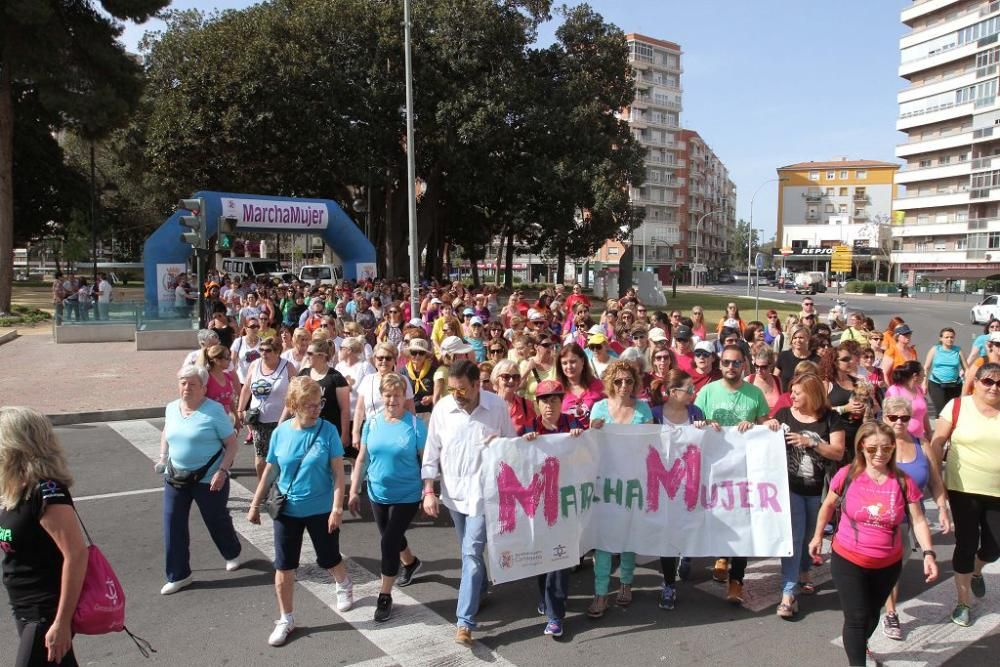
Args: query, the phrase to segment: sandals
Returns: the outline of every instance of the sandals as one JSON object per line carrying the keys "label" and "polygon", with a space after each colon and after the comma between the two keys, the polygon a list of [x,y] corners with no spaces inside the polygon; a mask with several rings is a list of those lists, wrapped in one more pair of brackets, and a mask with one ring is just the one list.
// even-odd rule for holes
{"label": "sandals", "polygon": [[607,596],[601,595],[595,595],[593,601],[586,611],[587,616],[594,619],[601,618],[607,610],[609,605]]}
{"label": "sandals", "polygon": [[801,594],[808,595],[814,595],[817,591],[816,587],[814,583],[810,581],[801,581],[797,583]]}
{"label": "sandals", "polygon": [[627,607],[632,603],[632,586],[628,584],[622,584],[620,589],[616,597],[616,603],[618,606]]}
{"label": "sandals", "polygon": [[792,619],[798,611],[798,600],[792,599],[790,603],[783,601],[777,606],[776,614],[781,618],[786,619]]}

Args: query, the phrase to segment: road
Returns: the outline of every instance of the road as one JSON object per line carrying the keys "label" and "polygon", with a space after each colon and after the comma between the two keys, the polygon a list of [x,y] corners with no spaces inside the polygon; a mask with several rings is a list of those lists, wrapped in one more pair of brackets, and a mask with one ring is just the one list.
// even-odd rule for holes
{"label": "road", "polygon": [[[126,636],[76,637],[76,648],[83,665],[275,665],[470,665],[490,662],[496,665],[752,665],[793,666],[845,664],[838,642],[842,620],[836,593],[827,582],[815,597],[803,597],[800,619],[785,623],[773,614],[778,598],[777,562],[753,562],[748,575],[746,607],[734,607],[723,601],[724,587],[711,581],[708,559],[696,559],[692,581],[680,583],[678,608],[670,613],[656,608],[659,573],[648,565],[637,570],[635,602],[629,608],[612,608],[602,621],[588,620],[583,613],[592,598],[592,572],[589,567],[572,576],[566,635],[558,642],[542,636],[542,618],[535,614],[536,589],[533,580],[496,586],[482,612],[477,648],[472,652],[453,643],[453,623],[459,571],[458,546],[448,520],[418,520],[410,532],[410,542],[425,564],[414,585],[395,593],[396,608],[391,622],[377,626],[370,620],[374,605],[371,583],[378,568],[378,536],[370,515],[346,520],[341,541],[359,596],[355,611],[337,614],[328,575],[311,567],[302,568],[295,592],[298,629],[287,646],[273,649],[265,643],[275,617],[270,520],[257,527],[244,521],[253,481],[251,448],[240,447],[230,504],[249,562],[239,572],[227,573],[196,512],[192,516],[192,562],[197,583],[168,598],[157,594],[162,583],[161,482],[151,469],[162,424],[158,420],[78,425],[56,429],[75,476],[74,496],[90,532],[115,566],[128,596],[128,627],[151,642],[158,651],[148,663],[140,658]],[[924,585],[915,561],[904,571],[902,618],[908,638],[896,644],[877,634],[872,648],[894,658],[890,665],[944,665],[989,664],[1000,648],[1000,566],[987,569],[988,597],[977,602],[974,627],[961,629],[946,620],[954,598],[950,566],[951,538],[946,536],[937,547],[943,567],[941,584]],[[3,629],[12,639],[14,631],[10,622]],[[826,581],[825,566],[818,579]]]}

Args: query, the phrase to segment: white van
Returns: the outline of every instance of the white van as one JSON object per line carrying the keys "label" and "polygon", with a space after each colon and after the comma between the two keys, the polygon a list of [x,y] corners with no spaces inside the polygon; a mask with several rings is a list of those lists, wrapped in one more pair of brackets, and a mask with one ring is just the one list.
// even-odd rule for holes
{"label": "white van", "polygon": [[795,290],[796,294],[815,294],[819,292],[826,292],[826,279],[823,272],[800,272],[795,275]]}
{"label": "white van", "polygon": [[241,257],[222,258],[221,270],[228,275],[251,279],[267,274],[273,276],[278,276],[286,271],[276,259],[268,259]]}
{"label": "white van", "polygon": [[333,285],[343,279],[343,269],[342,265],[334,264],[315,264],[302,266],[299,273],[299,280],[309,284],[313,284],[318,281],[321,284],[325,284]]}

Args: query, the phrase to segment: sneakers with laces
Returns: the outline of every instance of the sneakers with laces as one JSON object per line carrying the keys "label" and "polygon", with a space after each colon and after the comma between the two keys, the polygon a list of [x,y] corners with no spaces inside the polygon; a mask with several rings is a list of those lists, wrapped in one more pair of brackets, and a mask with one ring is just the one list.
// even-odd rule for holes
{"label": "sneakers with laces", "polygon": [[675,608],[676,600],[676,593],[674,587],[671,585],[664,584],[661,590],[658,605],[660,609],[668,610],[672,610]]}
{"label": "sneakers with laces", "polygon": [[744,603],[743,594],[743,583],[733,580],[729,580],[728,584],[727,599],[728,602],[738,605]]}
{"label": "sneakers with laces", "polygon": [[374,621],[379,622],[384,622],[390,619],[392,611],[392,598],[390,594],[380,593],[377,599],[376,608],[374,614]]}
{"label": "sneakers with laces", "polygon": [[353,585],[351,580],[348,576],[343,583],[338,582],[336,585],[337,611],[344,612],[350,610],[353,605]]}
{"label": "sneakers with laces", "polygon": [[160,590],[160,595],[168,595],[173,594],[189,586],[193,581],[193,575],[189,575],[188,577],[180,580],[166,583]]}
{"label": "sneakers with laces", "polygon": [[971,610],[969,606],[964,604],[959,603],[954,609],[951,615],[951,621],[956,624],[963,627],[969,627],[971,624]]}
{"label": "sneakers with laces", "polygon": [[285,644],[290,634],[295,628],[294,622],[291,620],[278,619],[275,623],[275,627],[268,639],[269,645],[275,647],[281,646]]}
{"label": "sneakers with laces", "polygon": [[883,634],[890,639],[901,641],[903,637],[898,615],[894,613],[886,613],[883,619],[882,626]]}
{"label": "sneakers with laces", "polygon": [[986,592],[985,578],[981,575],[977,575],[973,574],[971,578],[970,587],[974,596],[978,598],[984,598]]}
{"label": "sneakers with laces", "polygon": [[410,565],[401,564],[401,565],[396,582],[397,587],[404,587],[408,586],[412,583],[415,576],[421,568],[422,563],[419,558],[415,557],[413,561]]}
{"label": "sneakers with laces", "polygon": [[556,638],[561,637],[563,633],[562,622],[561,620],[549,620],[544,629],[543,634]]}
{"label": "sneakers with laces", "polygon": [[716,582],[724,583],[728,580],[729,568],[728,558],[720,558],[715,561],[712,577]]}

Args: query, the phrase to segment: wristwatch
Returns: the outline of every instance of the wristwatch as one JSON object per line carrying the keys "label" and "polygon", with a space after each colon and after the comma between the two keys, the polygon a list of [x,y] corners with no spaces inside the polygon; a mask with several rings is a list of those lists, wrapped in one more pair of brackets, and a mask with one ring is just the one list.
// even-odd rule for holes
{"label": "wristwatch", "polygon": [[936,552],[932,550],[923,550],[922,554],[924,558],[925,557],[930,556],[934,558],[935,560],[937,559]]}

